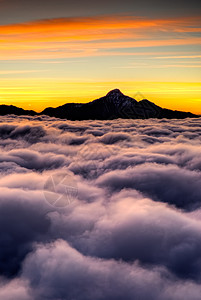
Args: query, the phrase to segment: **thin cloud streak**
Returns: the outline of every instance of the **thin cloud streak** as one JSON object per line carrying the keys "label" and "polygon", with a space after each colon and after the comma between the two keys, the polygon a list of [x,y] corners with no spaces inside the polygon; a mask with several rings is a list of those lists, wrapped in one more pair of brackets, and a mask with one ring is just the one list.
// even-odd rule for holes
{"label": "thin cloud streak", "polygon": [[[180,39],[159,40],[129,41],[90,43],[70,43],[40,44],[25,44],[21,46],[16,44],[15,53],[13,51],[13,44],[11,47],[0,45],[1,55],[0,60],[29,59],[49,59],[60,58],[77,57],[100,56],[113,56],[113,52],[110,51],[110,49],[120,49],[139,48],[143,47],[145,48],[149,47],[174,46],[195,45],[199,45],[201,42],[201,38],[191,38],[178,40]],[[124,51],[123,55],[132,55]],[[114,55],[121,55],[118,52]],[[100,51],[105,49],[105,52]]]}
{"label": "thin cloud streak", "polygon": [[6,75],[21,74],[36,73],[45,72],[49,70],[11,70],[9,71],[0,71],[0,75]]}
{"label": "thin cloud streak", "polygon": [[176,58],[174,59],[182,58],[180,59],[185,58],[193,58],[191,59],[197,58],[201,58],[201,55],[176,55],[174,56],[166,56],[154,57],[157,59],[171,59]]}

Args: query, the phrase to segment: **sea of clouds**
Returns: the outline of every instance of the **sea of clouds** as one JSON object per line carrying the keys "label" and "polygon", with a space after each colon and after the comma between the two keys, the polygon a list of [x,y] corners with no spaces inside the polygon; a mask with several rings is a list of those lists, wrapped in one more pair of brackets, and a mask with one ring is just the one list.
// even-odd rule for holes
{"label": "sea of clouds", "polygon": [[43,116],[37,117],[24,117],[6,116],[0,118],[0,299],[9,300],[59,300],[63,299],[76,300],[134,300],[200,300],[201,290],[201,119],[169,120],[164,119],[92,121],[73,122]]}

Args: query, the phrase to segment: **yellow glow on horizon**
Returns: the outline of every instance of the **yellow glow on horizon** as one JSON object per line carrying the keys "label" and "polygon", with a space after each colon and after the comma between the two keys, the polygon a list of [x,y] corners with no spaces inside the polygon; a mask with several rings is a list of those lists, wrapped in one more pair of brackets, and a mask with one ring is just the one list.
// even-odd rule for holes
{"label": "yellow glow on horizon", "polygon": [[66,103],[75,102],[80,102],[85,103],[101,97],[105,95],[110,89],[118,88],[125,94],[134,98],[138,97],[137,92],[141,93],[144,97],[158,105],[165,108],[169,108],[174,110],[189,111],[194,113],[201,114],[201,83],[197,82],[114,82],[106,82],[102,81],[96,82],[90,81],[86,82],[82,81],[76,82],[66,81],[57,78],[57,79],[47,80],[33,79],[30,84],[30,79],[19,80],[19,79],[12,80],[12,87],[10,87],[10,80],[2,80],[0,88],[0,104],[15,105],[27,109],[32,109],[38,112],[49,106],[55,107]]}

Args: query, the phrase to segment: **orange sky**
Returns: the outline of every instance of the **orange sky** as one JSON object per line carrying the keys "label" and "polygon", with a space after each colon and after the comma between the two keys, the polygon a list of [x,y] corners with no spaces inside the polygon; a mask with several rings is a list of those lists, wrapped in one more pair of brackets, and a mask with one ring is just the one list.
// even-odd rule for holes
{"label": "orange sky", "polygon": [[75,101],[84,102],[100,96],[112,88],[123,88],[125,93],[134,95],[139,90],[144,93],[146,98],[166,107],[201,113],[200,83],[201,75],[200,71],[201,63],[200,47],[201,43],[201,22],[199,17],[158,18],[111,15],[109,16],[47,19],[21,23],[0,25],[0,61],[1,65],[0,74],[0,103],[13,104],[23,107],[32,107],[38,111],[47,106],[57,106],[69,101]]}

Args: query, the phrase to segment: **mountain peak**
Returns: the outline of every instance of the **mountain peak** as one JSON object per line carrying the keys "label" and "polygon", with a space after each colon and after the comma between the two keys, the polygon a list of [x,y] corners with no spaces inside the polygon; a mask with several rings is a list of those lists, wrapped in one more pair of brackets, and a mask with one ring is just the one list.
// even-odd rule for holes
{"label": "mountain peak", "polygon": [[110,91],[109,91],[106,96],[113,96],[111,97],[116,96],[122,95],[121,96],[124,94],[118,89],[114,89]]}
{"label": "mountain peak", "polygon": [[107,93],[107,95],[93,101],[86,103],[67,103],[61,106],[55,108],[49,107],[44,110],[40,113],[37,113],[31,110],[24,110],[20,108],[14,106],[0,105],[0,115],[14,114],[17,115],[39,115],[43,114],[48,115],[52,117],[56,117],[61,118],[72,120],[108,120],[120,118],[127,119],[127,118],[138,119],[156,118],[181,119],[189,117],[190,118],[195,118],[199,117],[191,113],[184,112],[178,111],[173,111],[169,109],[165,109],[158,106],[146,99],[138,101],[130,97],[125,95],[118,89],[114,89]]}

